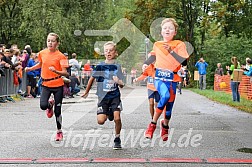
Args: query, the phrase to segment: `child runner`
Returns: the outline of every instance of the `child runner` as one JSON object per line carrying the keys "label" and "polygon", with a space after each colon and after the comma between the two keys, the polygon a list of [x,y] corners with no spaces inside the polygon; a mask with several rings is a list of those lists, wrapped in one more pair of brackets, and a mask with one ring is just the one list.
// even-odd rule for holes
{"label": "child runner", "polygon": [[[158,101],[159,103],[160,98],[159,94],[154,85],[154,77],[155,73],[154,64],[150,64],[143,72],[142,75],[135,79],[134,78],[134,82],[142,81],[143,80],[147,77],[148,77],[147,83],[147,87],[149,103],[151,118],[153,118],[154,114],[154,105],[156,108]],[[155,99],[155,103],[154,101]]]}
{"label": "child runner", "polygon": [[98,124],[103,125],[108,118],[112,122],[114,119],[115,125],[115,136],[113,149],[121,149],[120,133],[122,125],[121,121],[120,114],[122,107],[120,96],[120,92],[119,87],[121,88],[125,85],[122,81],[123,77],[122,71],[120,65],[116,64],[115,60],[117,55],[116,46],[117,45],[110,41],[104,44],[104,52],[106,59],[105,61],[96,66],[91,77],[90,77],[85,93],[81,96],[85,98],[87,97],[93,83],[95,79],[97,83],[97,91],[98,101],[97,120]]}
{"label": "child runner", "polygon": [[[57,34],[53,33],[49,33],[47,37],[47,48],[43,50],[38,53],[38,60],[39,62],[35,65],[31,67],[26,67],[25,70],[26,72],[41,68],[42,86],[42,91],[40,99],[40,107],[42,110],[46,110],[47,116],[50,119],[53,115],[53,105],[54,107],[54,111],[56,119],[57,131],[56,137],[56,141],[59,141],[63,139],[63,134],[61,129],[62,125],[62,119],[61,110],[63,95],[63,87],[64,83],[62,78],[60,77],[62,76],[66,76],[70,75],[67,72],[66,67],[68,67],[68,61],[64,54],[62,53],[58,50],[59,42],[59,37]],[[51,95],[52,94],[54,95],[54,99],[49,99]]]}
{"label": "child runner", "polygon": [[184,78],[185,78],[185,74],[183,66],[181,66],[180,70],[176,73],[179,75],[180,79],[180,81],[178,83],[178,93],[182,94],[182,90]]}
{"label": "child runner", "polygon": [[182,41],[178,40],[173,40],[174,36],[177,34],[178,26],[177,22],[172,18],[167,18],[162,21],[161,26],[161,34],[163,38],[163,41],[158,41],[154,43],[153,50],[155,54],[149,57],[145,64],[149,64],[155,61],[155,66],[156,70],[154,83],[155,87],[159,93],[160,97],[160,101],[158,103],[154,116],[145,133],[145,137],[152,138],[155,130],[157,122],[161,114],[166,106],[165,113],[165,117],[163,121],[162,119],[160,123],[161,129],[161,136],[164,142],[168,140],[168,131],[169,127],[168,125],[171,118],[172,110],[175,98],[176,92],[176,88],[177,82],[181,80],[177,73],[181,66],[186,60],[189,56],[186,50],[186,46]]}

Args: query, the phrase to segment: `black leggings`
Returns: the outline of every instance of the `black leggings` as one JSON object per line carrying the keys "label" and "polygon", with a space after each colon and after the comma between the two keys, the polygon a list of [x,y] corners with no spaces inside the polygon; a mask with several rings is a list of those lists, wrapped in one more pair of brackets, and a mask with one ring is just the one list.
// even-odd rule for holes
{"label": "black leggings", "polygon": [[54,108],[54,112],[56,119],[57,128],[58,130],[61,129],[62,123],[61,109],[63,97],[63,86],[52,88],[44,86],[42,86],[42,91],[40,99],[40,108],[43,110],[45,110],[51,107],[48,101],[52,93],[54,96],[55,103]]}

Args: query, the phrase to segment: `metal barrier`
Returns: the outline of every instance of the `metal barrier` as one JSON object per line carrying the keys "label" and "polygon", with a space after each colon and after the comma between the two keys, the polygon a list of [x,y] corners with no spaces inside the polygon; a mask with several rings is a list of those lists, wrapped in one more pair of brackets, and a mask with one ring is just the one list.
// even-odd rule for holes
{"label": "metal barrier", "polygon": [[[0,79],[0,97],[7,97],[18,94],[18,86],[15,86],[13,82],[13,71],[9,69],[3,69],[5,73],[5,76],[1,76]],[[83,75],[83,71],[79,70],[81,71],[78,71],[80,82],[80,88],[84,89],[85,84],[84,86]],[[22,90],[24,91],[26,90],[26,86],[27,80],[26,74],[27,73],[23,72],[22,83]],[[131,85],[131,79],[130,75],[126,75],[124,79],[125,84],[127,85]],[[95,89],[97,85],[94,82],[93,87]]]}
{"label": "metal barrier", "polygon": [[[0,79],[0,97],[10,96],[13,95],[17,94],[18,90],[18,86],[15,86],[13,82],[14,78],[13,80],[13,71],[8,69],[4,69],[5,75],[6,76],[1,76]],[[22,84],[22,90],[26,90],[26,73],[23,73]]]}

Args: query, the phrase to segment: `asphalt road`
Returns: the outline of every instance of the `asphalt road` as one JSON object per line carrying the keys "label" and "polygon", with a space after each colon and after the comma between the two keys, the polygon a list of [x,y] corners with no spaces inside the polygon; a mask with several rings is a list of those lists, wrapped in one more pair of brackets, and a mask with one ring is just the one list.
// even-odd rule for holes
{"label": "asphalt road", "polygon": [[236,151],[241,148],[252,148],[252,118],[251,114],[245,113],[236,109],[211,101],[204,97],[187,90],[183,90],[183,95],[178,94],[175,103],[169,133],[169,141],[163,142],[160,137],[160,133],[159,122],[152,141],[144,138],[144,132],[148,124],[151,121],[148,106],[146,87],[131,87],[122,90],[122,99],[123,103],[122,120],[123,127],[121,135],[123,150],[113,150],[112,147],[114,135],[114,123],[109,121],[102,126],[97,124],[96,119],[96,107],[97,99],[95,94],[95,90],[92,90],[88,98],[84,99],[79,96],[69,99],[64,99],[63,110],[63,124],[64,140],[61,142],[54,142],[56,128],[55,117],[48,119],[43,111],[39,107],[39,99],[27,99],[15,102],[1,103],[0,110],[0,166],[92,166],[169,166],[252,166],[252,154]]}

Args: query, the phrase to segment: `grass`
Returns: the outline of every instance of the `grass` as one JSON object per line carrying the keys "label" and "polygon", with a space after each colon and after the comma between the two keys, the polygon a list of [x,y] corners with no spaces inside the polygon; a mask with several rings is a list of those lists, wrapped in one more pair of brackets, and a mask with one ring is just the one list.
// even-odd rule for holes
{"label": "grass", "polygon": [[203,90],[195,89],[188,89],[196,93],[204,96],[213,101],[218,102],[222,104],[224,104],[238,109],[249,113],[252,113],[252,101],[250,100],[245,99],[241,97],[241,101],[240,103],[232,101],[232,94],[228,94],[224,92],[220,92],[212,90],[207,89],[202,91]]}

